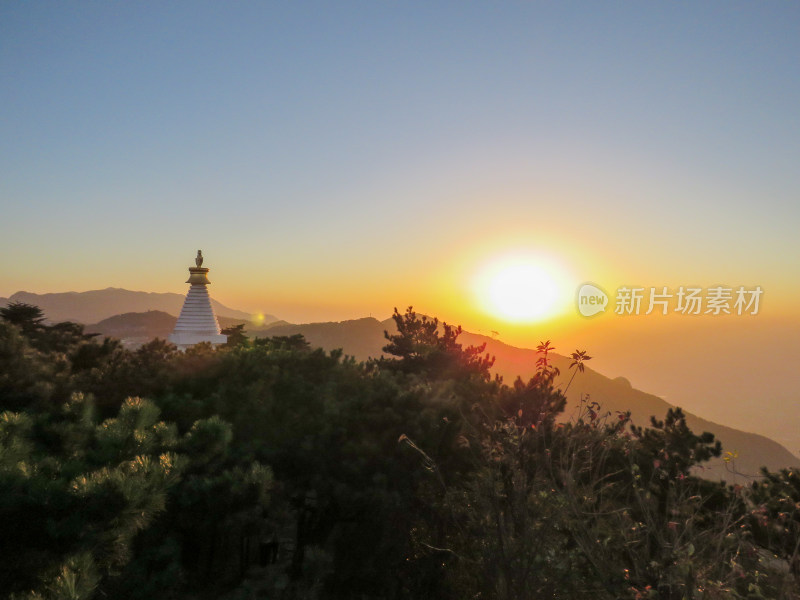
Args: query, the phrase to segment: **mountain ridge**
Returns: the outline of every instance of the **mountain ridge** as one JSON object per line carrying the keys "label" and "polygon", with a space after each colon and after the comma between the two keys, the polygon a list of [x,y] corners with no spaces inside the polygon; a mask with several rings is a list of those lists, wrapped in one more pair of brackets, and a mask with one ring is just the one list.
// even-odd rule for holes
{"label": "mountain ridge", "polygon": [[[178,317],[163,311],[151,310],[153,311],[125,313],[113,316],[93,324],[84,326],[86,333],[103,335],[120,339],[127,346],[135,347],[155,338],[167,339],[174,329]],[[217,315],[217,320],[221,329],[249,323],[249,319],[239,319]]]}

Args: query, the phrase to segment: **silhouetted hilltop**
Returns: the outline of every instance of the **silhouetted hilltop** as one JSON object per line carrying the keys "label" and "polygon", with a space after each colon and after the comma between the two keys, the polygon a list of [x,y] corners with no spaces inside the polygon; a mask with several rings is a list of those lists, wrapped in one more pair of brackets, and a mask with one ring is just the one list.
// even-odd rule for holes
{"label": "silhouetted hilltop", "polygon": [[[50,321],[74,321],[87,324],[96,323],[116,315],[128,313],[141,313],[149,311],[159,311],[177,316],[180,312],[185,296],[180,294],[132,291],[118,288],[107,288],[93,291],[38,294],[21,291],[14,294],[1,305],[16,301],[35,305],[41,308]],[[212,299],[212,306],[218,316],[245,320],[249,320],[251,316],[247,313],[227,307]],[[278,320],[273,315],[265,315],[265,322]]]}
{"label": "silhouetted hilltop", "polygon": [[[566,415],[571,414],[582,397],[588,394],[591,401],[597,401],[602,407],[603,412],[610,411],[613,418],[617,411],[631,411],[632,419],[637,425],[649,425],[651,415],[663,420],[668,409],[674,406],[661,398],[634,388],[625,377],[611,379],[595,371],[587,366],[585,372],[577,375],[567,392],[568,404]],[[697,416],[684,409],[689,427],[696,433],[707,431],[714,433],[722,442],[724,450],[738,453],[735,463],[736,471],[750,475],[757,475],[761,466],[766,466],[772,470],[793,466],[800,466],[800,460],[780,444],[762,435],[746,432],[712,422]],[[519,375],[526,379],[535,372],[536,351],[513,347],[485,336],[465,332],[460,339],[467,345],[487,344],[487,352],[497,357],[494,369],[509,383]],[[562,373],[556,381],[558,387],[565,388],[572,374],[568,367],[572,359],[555,354],[552,362]],[[732,480],[723,460],[718,458],[709,465],[713,475]]]}
{"label": "silhouetted hilltop", "polygon": [[[167,339],[174,329],[177,317],[162,311],[148,311],[146,312],[136,312],[117,315],[88,326],[85,329],[87,333],[97,333],[107,337],[111,337],[123,340],[126,344],[135,346],[156,338]],[[228,317],[218,316],[219,325],[223,329],[244,323],[248,324],[249,320]]]}
{"label": "silhouetted hilltop", "polygon": [[349,355],[361,360],[365,360],[370,357],[377,357],[381,355],[381,349],[385,342],[383,335],[386,326],[374,318],[369,317],[360,319],[337,322],[327,322],[304,324],[300,325],[287,323],[269,325],[263,328],[251,330],[249,335],[259,337],[270,336],[286,336],[301,333],[312,346],[331,350],[337,348],[341,348]]}
{"label": "silhouetted hilltop", "polygon": [[90,333],[96,333],[109,337],[121,339],[139,338],[146,339],[160,338],[165,339],[173,331],[177,318],[165,312],[153,310],[139,313],[134,312],[117,315],[86,327],[85,332]]}

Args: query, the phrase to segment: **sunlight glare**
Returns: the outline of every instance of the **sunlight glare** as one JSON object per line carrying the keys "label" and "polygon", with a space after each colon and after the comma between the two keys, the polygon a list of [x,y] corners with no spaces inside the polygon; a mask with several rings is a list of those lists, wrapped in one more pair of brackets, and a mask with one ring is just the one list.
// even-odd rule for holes
{"label": "sunlight glare", "polygon": [[533,322],[552,317],[559,309],[559,301],[562,297],[559,282],[559,274],[548,268],[540,260],[524,258],[507,258],[494,261],[485,267],[476,278],[475,290],[481,304],[487,312],[505,321],[518,322]]}

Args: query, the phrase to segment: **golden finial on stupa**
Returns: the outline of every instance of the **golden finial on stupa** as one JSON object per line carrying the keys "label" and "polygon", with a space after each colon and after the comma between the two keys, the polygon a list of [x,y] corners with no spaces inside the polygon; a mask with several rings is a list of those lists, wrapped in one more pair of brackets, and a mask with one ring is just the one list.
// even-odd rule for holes
{"label": "golden finial on stupa", "polygon": [[207,277],[208,270],[210,269],[202,267],[203,259],[201,250],[197,250],[197,255],[195,259],[196,267],[189,267],[190,276],[186,283],[195,284],[202,284],[206,285],[211,283],[210,282]]}

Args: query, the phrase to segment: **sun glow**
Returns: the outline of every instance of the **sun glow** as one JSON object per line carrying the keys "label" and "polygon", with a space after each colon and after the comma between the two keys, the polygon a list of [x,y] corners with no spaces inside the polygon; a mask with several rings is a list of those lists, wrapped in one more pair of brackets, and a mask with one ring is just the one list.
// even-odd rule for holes
{"label": "sun glow", "polygon": [[491,262],[481,270],[475,280],[475,292],[483,309],[495,317],[511,322],[533,322],[550,318],[562,309],[563,291],[562,274],[540,260],[533,258],[502,258]]}

